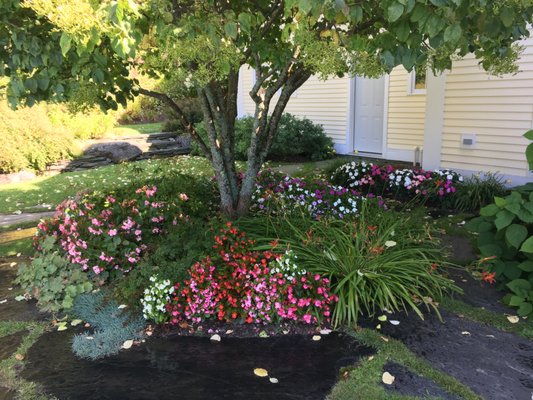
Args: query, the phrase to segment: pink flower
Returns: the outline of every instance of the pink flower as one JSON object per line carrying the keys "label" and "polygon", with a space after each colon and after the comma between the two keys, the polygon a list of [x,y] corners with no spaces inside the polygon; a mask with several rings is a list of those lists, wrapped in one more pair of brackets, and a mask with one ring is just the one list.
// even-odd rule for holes
{"label": "pink flower", "polygon": [[117,234],[117,230],[115,229],[111,229],[108,231],[108,235],[111,237],[116,236]]}
{"label": "pink flower", "polygon": [[308,314],[306,314],[303,316],[303,320],[308,324],[312,323],[311,322],[311,320],[312,316]]}
{"label": "pink flower", "polygon": [[95,265],[94,267],[93,265],[93,270],[96,275],[98,275],[104,270],[99,267]]}

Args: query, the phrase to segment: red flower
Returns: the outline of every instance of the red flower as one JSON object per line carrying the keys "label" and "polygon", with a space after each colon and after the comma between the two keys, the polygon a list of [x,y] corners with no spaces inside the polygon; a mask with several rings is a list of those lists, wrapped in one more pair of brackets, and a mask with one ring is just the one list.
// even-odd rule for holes
{"label": "red flower", "polygon": [[495,277],[496,273],[494,272],[490,273],[486,271],[483,271],[482,274],[482,280],[491,284],[495,283],[496,281]]}

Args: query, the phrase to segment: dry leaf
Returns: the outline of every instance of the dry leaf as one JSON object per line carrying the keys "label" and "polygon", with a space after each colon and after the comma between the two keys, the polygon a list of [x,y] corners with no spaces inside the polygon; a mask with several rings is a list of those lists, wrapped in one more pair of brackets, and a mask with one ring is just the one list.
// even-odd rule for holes
{"label": "dry leaf", "polygon": [[471,335],[470,332],[466,331],[464,331],[463,330],[462,335],[469,336]]}
{"label": "dry leaf", "polygon": [[273,377],[269,378],[269,380],[270,382],[275,384],[279,382],[277,378],[274,378]]}
{"label": "dry leaf", "polygon": [[1,304],[3,304],[7,302],[7,299],[3,299],[5,300],[1,300],[0,303]]}
{"label": "dry leaf", "polygon": [[386,342],[389,342],[389,339],[383,336],[380,336],[381,339]]}
{"label": "dry leaf", "polygon": [[190,326],[189,325],[187,322],[183,321],[179,323],[180,328],[185,329],[186,329]]}
{"label": "dry leaf", "polygon": [[220,342],[221,340],[221,339],[220,335],[216,334],[215,334],[211,336],[210,339],[212,341]]}
{"label": "dry leaf", "polygon": [[367,360],[370,361],[372,361],[374,358],[374,356],[369,356]]}
{"label": "dry leaf", "polygon": [[90,336],[85,337],[86,340],[94,340],[94,337]]}
{"label": "dry leaf", "polygon": [[519,317],[517,316],[516,316],[511,315],[507,316],[507,318],[509,322],[514,324],[519,322]]}
{"label": "dry leaf", "polygon": [[314,335],[312,338],[313,341],[319,341],[321,340],[321,336],[319,335]]}
{"label": "dry leaf", "polygon": [[397,245],[397,242],[391,240],[384,242],[385,247],[389,247],[387,248],[393,247]]}
{"label": "dry leaf", "polygon": [[127,305],[123,304],[122,304],[118,306],[118,309],[123,309],[127,307]]}
{"label": "dry leaf", "polygon": [[15,356],[15,358],[17,361],[21,361],[24,360],[24,355],[23,355],[19,353],[18,352]]}
{"label": "dry leaf", "polygon": [[128,340],[124,341],[124,342],[122,346],[123,349],[129,349],[131,348],[133,344],[133,340]]}
{"label": "dry leaf", "polygon": [[80,319],[75,319],[71,321],[71,325],[74,326],[76,326],[82,323],[83,321]]}
{"label": "dry leaf", "polygon": [[68,329],[67,327],[67,323],[65,322],[61,322],[57,324],[57,331],[64,331]]}
{"label": "dry leaf", "polygon": [[376,326],[376,330],[380,330],[381,328],[381,324],[379,324]]}
{"label": "dry leaf", "polygon": [[235,331],[231,330],[227,330],[225,333],[228,335],[233,333]]}
{"label": "dry leaf", "polygon": [[11,262],[10,265],[10,267],[13,267],[17,265],[17,263],[15,262]]}
{"label": "dry leaf", "polygon": [[395,380],[395,377],[388,372],[384,372],[382,376],[382,381],[383,383],[388,385],[392,385]]}
{"label": "dry leaf", "polygon": [[260,368],[255,368],[254,371],[253,371],[256,376],[261,377],[267,377],[268,375],[268,371],[266,369]]}
{"label": "dry leaf", "polygon": [[322,329],[321,331],[320,329],[320,334],[323,335],[327,335],[331,333],[333,331],[330,329]]}
{"label": "dry leaf", "polygon": [[387,320],[387,316],[386,315],[382,315],[378,317],[378,320],[382,322],[386,321]]}
{"label": "dry leaf", "polygon": [[90,323],[86,323],[85,322],[84,327],[87,328],[91,327],[91,324]]}
{"label": "dry leaf", "polygon": [[398,325],[400,324],[400,321],[396,320],[390,320],[389,322],[393,325],[397,326]]}

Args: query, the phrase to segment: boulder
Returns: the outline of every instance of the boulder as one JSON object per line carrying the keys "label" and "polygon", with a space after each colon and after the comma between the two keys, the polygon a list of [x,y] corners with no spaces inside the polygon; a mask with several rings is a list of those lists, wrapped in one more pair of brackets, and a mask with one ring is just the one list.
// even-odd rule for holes
{"label": "boulder", "polygon": [[86,155],[96,156],[100,157],[104,157],[110,160],[115,163],[118,163],[135,159],[142,154],[142,150],[138,147],[127,142],[111,142],[107,143],[102,143],[91,145],[85,152]]}

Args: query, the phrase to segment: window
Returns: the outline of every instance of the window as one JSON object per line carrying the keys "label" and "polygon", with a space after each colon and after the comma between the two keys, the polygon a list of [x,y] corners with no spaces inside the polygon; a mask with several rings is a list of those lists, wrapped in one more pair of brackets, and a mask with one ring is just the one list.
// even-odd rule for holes
{"label": "window", "polygon": [[418,69],[414,69],[409,73],[409,77],[408,94],[426,94],[426,70],[424,69],[416,70]]}

